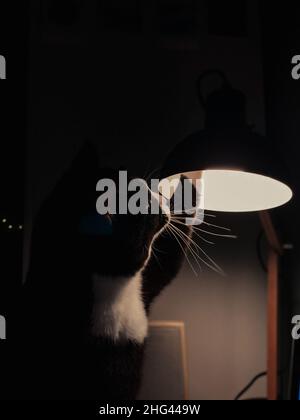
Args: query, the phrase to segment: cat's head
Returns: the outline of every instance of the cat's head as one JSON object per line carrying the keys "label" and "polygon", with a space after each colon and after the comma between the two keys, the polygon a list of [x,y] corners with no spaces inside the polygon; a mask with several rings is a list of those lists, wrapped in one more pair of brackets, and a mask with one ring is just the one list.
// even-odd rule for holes
{"label": "cat's head", "polygon": [[[147,193],[146,212],[131,215],[130,210],[124,214],[120,214],[119,208],[120,188],[118,176],[120,172],[106,170],[102,170],[101,176],[114,180],[116,187],[116,207],[113,212],[108,211],[104,214],[99,214],[96,209],[95,204],[93,209],[87,209],[87,212],[82,213],[79,225],[79,234],[82,251],[86,260],[88,265],[94,269],[98,274],[117,276],[129,276],[133,275],[144,267],[147,261],[150,256],[152,245],[157,236],[163,231],[168,222],[168,216],[162,209],[159,195],[152,193],[145,183],[145,192]],[[151,206],[159,209],[158,214],[151,214],[150,210]],[[128,200],[133,197],[134,192],[127,192]]]}
{"label": "cat's head", "polygon": [[[99,168],[94,150],[89,147],[84,147],[80,152],[53,192],[46,204],[43,220],[47,223],[48,236],[52,238],[52,246],[58,252],[72,255],[72,265],[83,267],[90,272],[108,276],[132,276],[143,268],[150,255],[152,242],[162,232],[168,221],[168,217],[158,202],[159,214],[148,214],[120,214],[118,210],[120,193],[119,176],[119,171],[115,170]],[[96,208],[96,203],[101,193],[96,191],[96,186],[100,179],[109,179],[114,181],[116,188],[116,212],[110,212],[100,215]],[[145,205],[151,205],[151,201],[160,201],[159,195],[153,194],[148,188],[148,201]],[[128,200],[135,193],[128,192]]]}

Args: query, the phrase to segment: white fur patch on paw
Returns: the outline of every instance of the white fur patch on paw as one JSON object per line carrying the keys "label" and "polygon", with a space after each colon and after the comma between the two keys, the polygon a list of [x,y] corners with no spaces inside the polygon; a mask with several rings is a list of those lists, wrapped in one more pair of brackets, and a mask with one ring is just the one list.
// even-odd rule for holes
{"label": "white fur patch on paw", "polygon": [[147,335],[148,326],[148,322],[142,298],[141,290],[142,282],[141,274],[137,273],[134,277],[117,277],[101,276],[94,274],[92,279],[93,281],[94,301],[92,315],[92,322],[91,333],[95,336],[103,336],[111,338],[115,341],[125,339],[139,343],[143,343]]}

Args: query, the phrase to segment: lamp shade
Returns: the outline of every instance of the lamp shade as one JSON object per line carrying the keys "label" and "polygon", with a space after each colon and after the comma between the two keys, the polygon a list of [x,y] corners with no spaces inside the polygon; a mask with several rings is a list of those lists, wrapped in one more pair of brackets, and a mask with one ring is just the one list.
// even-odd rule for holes
{"label": "lamp shade", "polygon": [[245,109],[245,98],[242,93],[232,88],[225,79],[221,88],[211,94],[205,102],[201,99],[206,112],[206,123],[204,129],[189,136],[177,145],[167,158],[162,170],[162,179],[179,176],[183,174],[192,179],[202,178],[204,187],[204,198],[203,202],[205,210],[238,212],[266,210],[283,205],[291,199],[293,194],[288,182],[287,171],[275,146],[269,142],[267,138],[256,133],[251,127],[246,124]]}

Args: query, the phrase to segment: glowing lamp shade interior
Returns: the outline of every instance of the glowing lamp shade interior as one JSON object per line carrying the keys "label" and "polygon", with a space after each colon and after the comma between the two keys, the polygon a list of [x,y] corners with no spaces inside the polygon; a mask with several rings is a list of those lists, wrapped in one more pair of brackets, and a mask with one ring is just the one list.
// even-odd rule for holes
{"label": "glowing lamp shade interior", "polygon": [[[247,172],[236,170],[223,170],[212,169],[203,171],[185,172],[184,174],[187,178],[194,179],[200,178],[202,181],[201,185],[203,197],[202,204],[204,210],[232,212],[245,212],[266,210],[280,206],[290,201],[293,195],[292,190],[285,184],[275,179],[254,173]],[[170,179],[179,178],[180,174],[167,178]]]}

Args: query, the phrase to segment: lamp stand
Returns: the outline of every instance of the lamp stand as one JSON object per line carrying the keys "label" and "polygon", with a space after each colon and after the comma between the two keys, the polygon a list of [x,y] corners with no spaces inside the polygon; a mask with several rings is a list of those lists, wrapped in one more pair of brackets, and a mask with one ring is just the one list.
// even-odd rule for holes
{"label": "lamp stand", "polygon": [[279,239],[271,219],[270,214],[266,211],[262,211],[260,214],[260,219],[267,238],[269,247],[267,269],[268,267],[268,273],[267,312],[267,392],[268,400],[278,400],[278,285],[279,263],[279,259],[283,252],[282,246]]}

